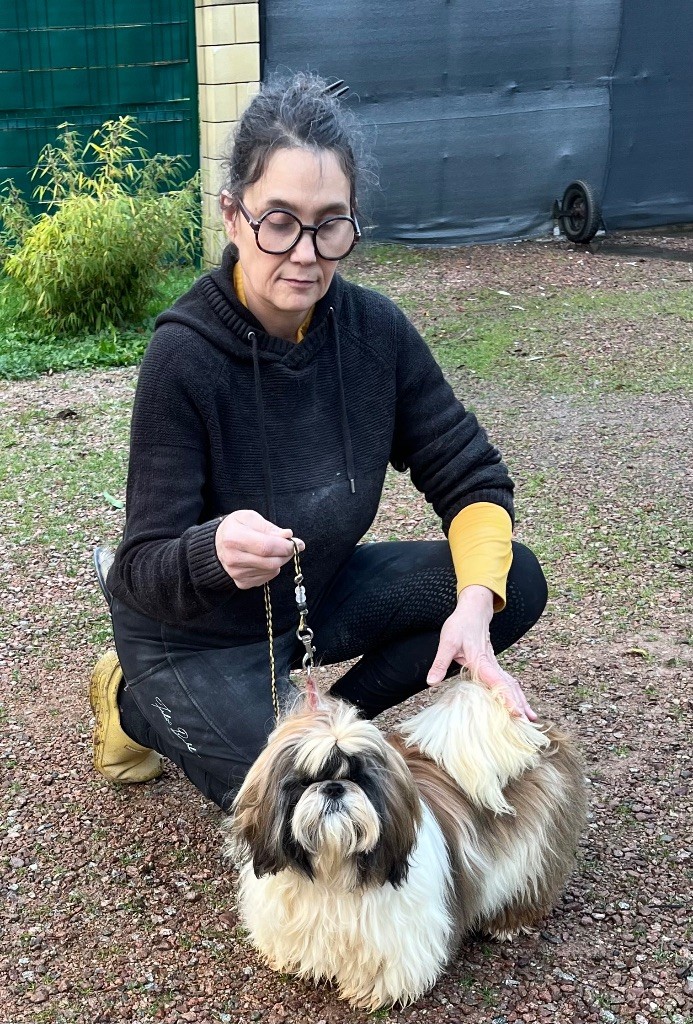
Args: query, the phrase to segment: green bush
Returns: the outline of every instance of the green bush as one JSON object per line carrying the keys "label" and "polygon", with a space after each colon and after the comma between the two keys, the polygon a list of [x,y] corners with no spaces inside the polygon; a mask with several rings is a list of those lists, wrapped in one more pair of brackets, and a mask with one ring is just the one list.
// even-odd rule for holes
{"label": "green bush", "polygon": [[183,158],[158,154],[150,156],[134,143],[139,130],[131,117],[105,122],[82,147],[79,135],[67,125],[61,125],[57,146],[47,145],[42,151],[31,177],[44,179],[33,194],[47,209],[35,219],[12,181],[5,182],[0,198],[0,254],[6,273],[21,285],[24,297],[22,313],[45,315],[56,333],[99,330],[106,326],[130,324],[142,318],[165,268],[173,262],[189,262],[193,259],[200,215],[199,182],[197,176],[179,184],[185,164]]}

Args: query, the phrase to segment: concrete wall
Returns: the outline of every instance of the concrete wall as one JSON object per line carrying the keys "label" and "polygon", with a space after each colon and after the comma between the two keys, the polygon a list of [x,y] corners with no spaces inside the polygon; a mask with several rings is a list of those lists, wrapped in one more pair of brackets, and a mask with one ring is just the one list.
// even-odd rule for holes
{"label": "concrete wall", "polygon": [[221,0],[195,0],[201,153],[200,157],[203,197],[203,258],[205,266],[218,265],[220,253],[225,241],[219,209],[218,196],[222,176],[221,160],[236,122],[250,99],[258,89],[260,73],[259,3],[255,0],[244,2],[225,2]]}

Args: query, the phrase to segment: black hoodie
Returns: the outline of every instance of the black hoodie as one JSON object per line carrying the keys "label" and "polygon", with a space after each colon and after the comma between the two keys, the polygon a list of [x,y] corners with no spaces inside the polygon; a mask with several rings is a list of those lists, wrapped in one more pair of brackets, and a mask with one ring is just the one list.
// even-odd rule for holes
{"label": "black hoodie", "polygon": [[[156,323],[156,329],[141,366],[132,419],[125,530],[107,581],[115,597],[153,619],[211,633],[233,645],[266,638],[262,588],[239,590],[216,558],[215,533],[220,518],[234,510],[252,509],[306,541],[301,563],[310,602],[313,607],[372,523],[378,507],[388,463],[411,472],[412,480],[438,513],[445,533],[461,508],[479,501],[496,503],[513,515],[511,481],[499,455],[474,417],[457,400],[422,338],[396,306],[385,297],[335,276],[326,295],[318,302],[304,342],[294,343],[268,335],[235,295],[232,280],[234,258],[227,248],[220,269],[202,276]],[[276,635],[296,626],[291,565],[270,584]]]}

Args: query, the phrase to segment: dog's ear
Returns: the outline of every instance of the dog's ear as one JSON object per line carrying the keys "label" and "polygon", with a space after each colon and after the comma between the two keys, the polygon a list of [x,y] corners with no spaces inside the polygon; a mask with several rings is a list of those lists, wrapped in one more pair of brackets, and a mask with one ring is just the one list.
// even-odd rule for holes
{"label": "dog's ear", "polygon": [[389,753],[386,767],[374,766],[371,777],[377,783],[369,795],[380,819],[380,838],[374,850],[358,856],[359,883],[365,886],[382,885],[388,882],[396,888],[402,885],[407,878],[411,853],[414,846],[421,819],[421,805],[419,795],[410,773],[402,758],[393,751]]}
{"label": "dog's ear", "polygon": [[293,752],[291,748],[275,752],[271,757],[265,756],[266,748],[251,769],[233,804],[231,819],[226,827],[229,837],[225,848],[238,860],[245,861],[251,859],[256,877],[275,873],[291,866],[312,878],[312,870],[306,855],[293,839],[291,828],[292,813],[302,792],[295,777]]}

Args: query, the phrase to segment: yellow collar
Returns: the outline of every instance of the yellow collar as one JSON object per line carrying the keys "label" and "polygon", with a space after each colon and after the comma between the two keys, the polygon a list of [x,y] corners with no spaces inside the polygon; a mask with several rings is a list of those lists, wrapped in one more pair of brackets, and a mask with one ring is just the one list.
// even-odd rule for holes
{"label": "yellow collar", "polygon": [[[233,271],[233,284],[236,295],[240,302],[248,309],[248,304],[246,299],[240,262],[236,262]],[[313,306],[308,312],[307,316],[297,330],[296,341],[298,343],[303,341],[311,322],[315,307]]]}

